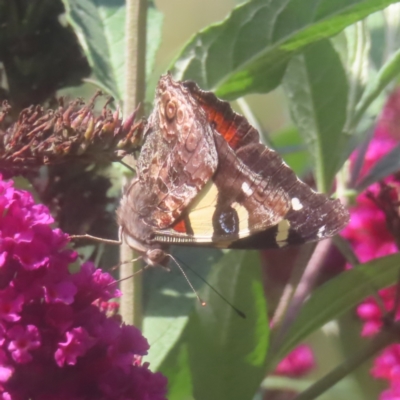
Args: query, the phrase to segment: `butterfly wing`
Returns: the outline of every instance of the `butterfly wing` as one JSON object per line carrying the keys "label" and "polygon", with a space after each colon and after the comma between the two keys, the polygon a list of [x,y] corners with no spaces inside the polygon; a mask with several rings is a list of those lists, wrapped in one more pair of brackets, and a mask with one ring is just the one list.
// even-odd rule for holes
{"label": "butterfly wing", "polygon": [[185,82],[181,85],[186,87],[204,112],[209,125],[213,127],[213,135],[218,157],[218,167],[211,178],[172,226],[162,230],[156,229],[154,240],[162,242],[185,244],[195,243],[209,246],[241,248],[259,248],[282,247],[321,239],[333,236],[348,223],[349,215],[347,211],[338,200],[332,200],[323,194],[314,192],[310,187],[298,179],[294,172],[286,165],[277,153],[260,143],[259,134],[244,117],[234,112],[228,103],[217,99],[214,94],[200,90],[194,82]]}
{"label": "butterfly wing", "polygon": [[148,120],[144,134],[144,141],[138,161],[137,169],[141,194],[138,200],[138,190],[134,190],[136,194],[128,201],[136,204],[130,205],[146,224],[155,228],[162,229],[172,225],[211,178],[217,167],[217,152],[214,141],[212,127],[208,122],[205,114],[198,106],[198,102],[190,96],[189,90],[178,82],[173,81],[170,75],[163,75],[160,80],[157,89],[154,109]]}

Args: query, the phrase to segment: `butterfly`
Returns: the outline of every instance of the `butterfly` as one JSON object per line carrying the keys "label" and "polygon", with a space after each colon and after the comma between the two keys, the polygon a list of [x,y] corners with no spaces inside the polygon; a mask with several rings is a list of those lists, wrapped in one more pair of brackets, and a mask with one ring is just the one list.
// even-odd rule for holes
{"label": "butterfly", "polygon": [[286,165],[278,153],[261,143],[258,131],[242,116],[233,111],[228,102],[220,100],[211,92],[201,90],[193,81],[175,81],[169,73],[160,78],[156,91],[154,108],[148,119],[143,132],[143,144],[137,162],[137,175],[129,185],[122,198],[117,214],[121,237],[127,244],[138,252],[149,265],[162,264],[166,257],[169,244],[241,249],[256,249],[279,248],[332,237],[349,222],[349,213],[338,199],[334,200],[324,194],[316,192],[298,178],[292,169]]}

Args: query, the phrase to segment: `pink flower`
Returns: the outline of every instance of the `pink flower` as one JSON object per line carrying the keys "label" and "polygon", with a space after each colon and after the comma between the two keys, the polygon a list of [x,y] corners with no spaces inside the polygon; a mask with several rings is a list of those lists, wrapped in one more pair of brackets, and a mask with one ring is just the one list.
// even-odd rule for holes
{"label": "pink flower", "polygon": [[53,328],[57,329],[61,333],[65,332],[69,328],[70,328],[74,321],[74,312],[72,308],[68,305],[61,303],[54,304],[48,305],[45,310],[45,315],[44,317],[47,324]]}
{"label": "pink flower", "polygon": [[379,400],[399,400],[400,398],[400,387],[396,386],[396,387],[391,388],[382,392],[379,398]]}
{"label": "pink flower", "polygon": [[[399,176],[394,175],[377,184],[370,186],[368,190],[358,196],[356,205],[351,209],[351,222],[342,233],[349,242],[361,262],[366,262],[373,259],[398,252],[400,241],[399,211],[398,202],[400,190]],[[399,143],[400,137],[400,90],[398,89],[390,97],[383,111],[365,157],[364,163],[361,173],[361,177],[365,176],[376,163]],[[363,322],[362,336],[372,336],[378,333],[383,327],[383,316],[388,312],[393,312],[395,300],[396,286],[379,291],[380,300],[379,305],[375,298],[367,298],[357,307],[357,314]],[[400,345],[393,345],[384,350],[375,360],[371,374],[376,378],[387,380],[390,388],[381,394],[380,400],[400,400]],[[400,320],[400,310],[397,309],[393,319]],[[356,158],[357,153],[351,156],[352,161]]]}
{"label": "pink flower", "polygon": [[126,371],[134,362],[135,357],[146,355],[149,348],[147,340],[142,336],[140,332],[135,326],[123,325],[118,336],[109,347],[108,352],[108,356],[112,359],[114,364],[119,366],[122,369]]}
{"label": "pink flower", "polygon": [[3,325],[0,322],[0,345],[1,347],[4,343],[6,339],[5,337],[6,333],[6,331]]}
{"label": "pink flower", "polygon": [[313,353],[310,347],[306,345],[299,345],[280,362],[273,374],[282,375],[290,377],[298,377],[302,376],[306,374],[315,367],[315,363]]}
{"label": "pink flower", "polygon": [[74,297],[77,293],[77,289],[75,285],[71,282],[67,280],[59,282],[50,284],[44,287],[45,292],[45,296],[46,302],[50,303],[61,302],[67,304],[73,303]]}
{"label": "pink flower", "polygon": [[6,352],[2,349],[0,349],[0,385],[6,382],[10,379],[14,372],[14,368],[9,364],[11,364],[8,359],[7,356]]}
{"label": "pink flower", "polygon": [[81,268],[81,269],[78,273],[73,275],[73,281],[78,289],[77,298],[74,300],[78,303],[86,304],[98,300],[107,301],[114,297],[119,297],[121,292],[117,289],[116,284],[112,277],[108,274],[104,273],[100,270],[96,270],[95,266],[90,263],[85,263]]}
{"label": "pink flower", "polygon": [[394,344],[385,349],[374,361],[374,365],[371,372],[374,377],[383,379],[392,380],[395,378],[400,379],[400,345]]}
{"label": "pink flower", "polygon": [[[157,389],[166,385],[166,379],[161,373],[152,374],[148,367],[148,363],[141,366],[131,366],[126,373],[122,373],[118,369],[108,371],[103,377],[101,385],[102,391],[113,398],[120,399],[141,399],[145,400],[142,393],[148,393],[150,398],[154,400],[164,400],[163,394]],[[130,381],[125,378],[128,376],[132,377]]]}
{"label": "pink flower", "polygon": [[388,347],[374,360],[374,364],[371,373],[375,378],[383,379],[389,382],[389,389],[381,393],[380,400],[396,400],[400,398],[400,344],[395,344]]}
{"label": "pink flower", "polygon": [[11,182],[4,182],[0,177],[0,400],[19,400],[31,398],[46,400],[96,399],[111,400],[133,399],[142,400],[164,400],[166,396],[166,378],[160,374],[151,372],[146,364],[142,364],[141,358],[148,350],[148,342],[135,327],[123,325],[120,317],[116,314],[117,304],[108,300],[121,295],[113,278],[95,267],[92,263],[84,263],[79,273],[71,274],[68,267],[77,257],[76,253],[65,248],[69,237],[58,229],[53,229],[48,225],[54,222],[46,207],[35,204],[31,195],[27,192],[14,189]]}
{"label": "pink flower", "polygon": [[72,365],[76,364],[77,358],[84,355],[90,347],[94,346],[94,341],[89,336],[87,332],[84,328],[80,327],[81,328],[75,328],[70,331],[66,333],[66,338],[65,342],[59,343],[59,347],[55,354],[55,358],[57,363],[60,367],[65,364]]}
{"label": "pink flower", "polygon": [[8,321],[13,322],[20,320],[20,313],[22,309],[23,305],[23,296],[15,292],[15,290],[9,288],[4,290],[0,291],[0,320]]}
{"label": "pink flower", "polygon": [[18,363],[26,363],[32,360],[32,355],[29,353],[33,350],[37,349],[40,345],[40,335],[37,327],[33,325],[28,325],[24,327],[20,325],[15,325],[8,330],[7,334],[10,341],[8,348],[10,352],[13,359]]}

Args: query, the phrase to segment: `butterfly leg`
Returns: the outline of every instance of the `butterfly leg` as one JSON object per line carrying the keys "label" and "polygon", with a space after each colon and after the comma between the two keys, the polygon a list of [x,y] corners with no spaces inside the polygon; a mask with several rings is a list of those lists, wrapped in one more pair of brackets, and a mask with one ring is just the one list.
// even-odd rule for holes
{"label": "butterfly leg", "polygon": [[83,234],[85,235],[71,235],[68,237],[72,240],[79,239],[88,239],[99,242],[107,244],[117,245],[121,245],[123,241],[119,240],[106,239],[94,236],[87,234]]}

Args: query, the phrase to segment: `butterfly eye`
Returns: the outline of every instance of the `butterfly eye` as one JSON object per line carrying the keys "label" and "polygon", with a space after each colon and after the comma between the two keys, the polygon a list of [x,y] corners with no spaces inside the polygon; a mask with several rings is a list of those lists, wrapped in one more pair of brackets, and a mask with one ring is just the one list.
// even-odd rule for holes
{"label": "butterfly eye", "polygon": [[177,106],[175,101],[171,100],[166,104],[166,115],[169,120],[171,120],[175,117],[177,110]]}

